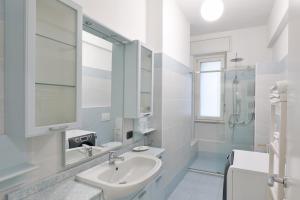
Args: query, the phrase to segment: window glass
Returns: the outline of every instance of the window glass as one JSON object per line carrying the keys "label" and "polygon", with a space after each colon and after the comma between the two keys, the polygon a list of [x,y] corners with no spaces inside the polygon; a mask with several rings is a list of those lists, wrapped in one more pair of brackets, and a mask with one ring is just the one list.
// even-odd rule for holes
{"label": "window glass", "polygon": [[218,121],[223,120],[223,89],[224,75],[223,71],[224,63],[225,58],[223,54],[218,56],[198,58],[197,65],[194,67],[197,72],[195,82],[196,86],[195,87],[196,91],[195,92],[195,114],[197,120],[207,120]]}
{"label": "window glass", "polygon": [[221,63],[221,61],[214,61],[212,62],[202,62],[200,68],[201,72],[210,71],[220,71],[222,66]]}
{"label": "window glass", "polygon": [[200,116],[205,117],[220,117],[221,93],[221,73],[219,72],[211,72],[209,73],[201,73],[200,76]]}

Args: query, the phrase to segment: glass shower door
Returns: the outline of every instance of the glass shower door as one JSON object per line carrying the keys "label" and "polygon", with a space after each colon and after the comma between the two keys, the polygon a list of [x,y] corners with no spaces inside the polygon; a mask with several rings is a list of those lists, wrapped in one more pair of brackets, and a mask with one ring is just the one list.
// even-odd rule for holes
{"label": "glass shower door", "polygon": [[227,98],[227,107],[226,111],[227,115],[227,128],[226,128],[231,139],[231,147],[230,151],[233,149],[237,149],[253,151],[254,147],[254,130],[255,108],[255,70],[252,68],[244,68],[246,69],[232,70],[226,72],[226,79],[227,85],[226,91],[228,91],[226,98]]}
{"label": "glass shower door", "polygon": [[[202,122],[195,125],[201,127],[195,130],[205,132],[206,139],[201,141],[205,146],[201,148],[190,167],[191,170],[210,173],[223,174],[226,162],[227,162],[227,155],[234,149],[247,150],[252,151],[254,147],[254,140],[255,96],[255,69],[252,67],[242,67],[244,68],[225,70],[224,91],[224,102],[225,106],[224,113],[224,121],[221,123],[204,123]],[[216,141],[213,136],[217,136],[218,140]]]}

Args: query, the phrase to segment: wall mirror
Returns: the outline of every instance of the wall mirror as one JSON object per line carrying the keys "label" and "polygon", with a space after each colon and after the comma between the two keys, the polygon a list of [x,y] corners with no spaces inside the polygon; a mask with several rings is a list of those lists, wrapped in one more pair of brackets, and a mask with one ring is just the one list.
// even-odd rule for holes
{"label": "wall mirror", "polygon": [[81,116],[80,129],[68,130],[64,133],[64,160],[65,166],[73,165],[106,153],[113,149],[118,148],[122,145],[123,131],[123,117],[124,85],[124,51],[125,45],[129,40],[97,23],[88,17],[84,17],[83,22],[82,45],[82,69]]}

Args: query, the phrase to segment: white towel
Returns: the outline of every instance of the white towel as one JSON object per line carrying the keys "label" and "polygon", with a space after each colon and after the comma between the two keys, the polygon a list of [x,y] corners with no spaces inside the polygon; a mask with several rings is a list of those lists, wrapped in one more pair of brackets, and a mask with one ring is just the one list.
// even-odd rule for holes
{"label": "white towel", "polygon": [[288,93],[287,92],[287,90],[288,84],[286,80],[281,80],[283,81],[277,81],[275,85],[270,88],[270,92],[276,94]]}

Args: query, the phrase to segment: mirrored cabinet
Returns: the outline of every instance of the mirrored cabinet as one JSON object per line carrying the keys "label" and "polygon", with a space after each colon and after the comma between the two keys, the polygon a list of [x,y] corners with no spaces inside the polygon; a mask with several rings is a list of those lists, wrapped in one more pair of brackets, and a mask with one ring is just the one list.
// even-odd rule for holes
{"label": "mirrored cabinet", "polygon": [[134,41],[127,44],[125,48],[125,83],[124,106],[124,118],[138,118],[152,115],[153,111],[153,51],[147,47],[139,41]]}
{"label": "mirrored cabinet", "polygon": [[[79,113],[80,104],[81,74],[81,43],[82,21],[82,13],[81,8],[70,0],[28,0],[23,3],[26,18],[25,19],[23,30],[26,36],[24,43],[24,49],[25,71],[20,71],[17,69],[8,74],[10,78],[14,73],[23,73],[25,76],[24,82],[25,88],[25,123],[26,137],[30,137],[50,133],[54,131],[60,131],[69,128],[74,128],[78,127],[80,118]],[[10,9],[17,9],[12,1],[7,1],[7,7]],[[15,26],[11,25],[9,32],[18,31]],[[13,16],[7,20],[13,20]],[[13,46],[17,47],[18,43]]]}

